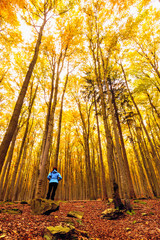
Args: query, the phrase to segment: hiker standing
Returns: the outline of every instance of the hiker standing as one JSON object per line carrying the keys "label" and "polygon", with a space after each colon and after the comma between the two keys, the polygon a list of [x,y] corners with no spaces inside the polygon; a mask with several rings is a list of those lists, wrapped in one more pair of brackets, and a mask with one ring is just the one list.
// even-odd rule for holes
{"label": "hiker standing", "polygon": [[[51,200],[54,200],[55,193],[58,186],[58,183],[61,179],[62,181],[62,178],[59,172],[57,172],[57,167],[54,167],[52,171],[51,171],[47,177],[47,178],[49,181],[49,187],[46,199],[49,199],[50,197],[51,194]],[[51,193],[52,191],[52,195]]]}

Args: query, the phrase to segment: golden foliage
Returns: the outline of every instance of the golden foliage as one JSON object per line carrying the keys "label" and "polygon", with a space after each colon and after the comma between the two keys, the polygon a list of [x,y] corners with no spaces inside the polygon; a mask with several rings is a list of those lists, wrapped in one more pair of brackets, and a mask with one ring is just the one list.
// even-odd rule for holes
{"label": "golden foliage", "polygon": [[26,0],[1,0],[0,3],[0,20],[7,21],[5,22],[11,23],[18,24],[16,13],[16,10],[19,8],[23,8],[25,6],[26,2]]}

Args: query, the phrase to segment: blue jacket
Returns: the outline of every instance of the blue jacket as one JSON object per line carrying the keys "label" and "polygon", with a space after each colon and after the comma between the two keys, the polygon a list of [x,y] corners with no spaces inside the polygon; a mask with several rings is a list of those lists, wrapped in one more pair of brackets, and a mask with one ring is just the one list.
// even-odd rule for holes
{"label": "blue jacket", "polygon": [[61,173],[59,173],[55,170],[51,172],[50,172],[48,176],[47,177],[48,181],[49,179],[49,183],[55,182],[58,183],[61,179],[62,181],[62,178],[60,174]]}

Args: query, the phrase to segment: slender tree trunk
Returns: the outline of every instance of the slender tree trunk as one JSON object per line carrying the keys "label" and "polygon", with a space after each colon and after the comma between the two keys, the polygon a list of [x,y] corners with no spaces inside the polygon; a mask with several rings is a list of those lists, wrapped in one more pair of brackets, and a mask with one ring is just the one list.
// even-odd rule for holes
{"label": "slender tree trunk", "polygon": [[95,91],[94,84],[93,86],[94,98],[95,112],[97,127],[98,138],[98,142],[100,157],[101,168],[102,174],[102,182],[103,194],[102,199],[106,199],[108,198],[107,195],[106,181],[104,180],[106,180],[105,171],[103,160],[102,148],[101,143],[100,131],[99,126],[99,121],[98,114],[97,105]]}
{"label": "slender tree trunk", "polygon": [[57,143],[56,147],[56,151],[54,161],[54,166],[57,166],[58,164],[59,149],[60,145],[61,128],[62,121],[63,105],[64,97],[68,81],[68,74],[70,73],[67,73],[66,79],[64,87],[61,101],[61,105],[59,117],[58,130]]}

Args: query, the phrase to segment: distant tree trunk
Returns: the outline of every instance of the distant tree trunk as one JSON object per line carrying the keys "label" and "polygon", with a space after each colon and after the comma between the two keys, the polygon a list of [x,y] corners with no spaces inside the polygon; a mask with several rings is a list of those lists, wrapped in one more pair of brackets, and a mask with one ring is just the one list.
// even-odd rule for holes
{"label": "distant tree trunk", "polygon": [[81,109],[81,105],[79,99],[76,99],[80,115],[82,123],[83,133],[84,147],[85,155],[86,171],[86,175],[90,177],[88,179],[87,177],[88,187],[88,197],[92,199],[95,199],[95,192],[93,180],[93,176],[91,167],[90,150],[89,140],[90,130],[90,124],[89,120],[90,110],[89,108],[89,113],[87,113],[87,125],[84,117],[84,116]]}
{"label": "distant tree trunk", "polygon": [[[98,170],[96,170],[100,173],[101,173],[101,174],[99,174],[98,174],[97,178],[98,186],[97,184],[98,191],[97,195],[98,193],[98,198],[102,198],[103,200],[103,188],[102,177],[101,163],[100,160],[99,149],[97,146],[96,151],[97,158],[98,164]],[[107,188],[107,182],[106,184],[106,190]],[[105,181],[106,183],[106,179],[105,177]]]}
{"label": "distant tree trunk", "polygon": [[[16,197],[17,189],[18,189],[19,177],[18,178],[17,177],[17,175],[20,176],[21,166],[22,168],[23,161],[21,161],[21,155],[22,157],[23,150],[28,133],[29,127],[29,123],[32,110],[32,109],[38,88],[38,84],[33,95],[33,98],[32,96],[32,92],[33,82],[32,84],[30,96],[29,108],[28,112],[29,111],[26,123],[26,125],[23,137],[21,144],[20,150],[17,161],[16,162],[14,173],[12,177],[12,182],[11,186],[12,186],[10,191],[10,195],[12,199],[12,201],[14,201]],[[16,177],[17,179],[17,181],[16,182]],[[21,162],[21,165],[20,163]]]}
{"label": "distant tree trunk", "polygon": [[148,176],[149,181],[152,187],[152,190],[155,196],[159,196],[160,195],[160,191],[159,184],[157,180],[157,175],[156,177],[155,171],[153,167],[152,162],[149,155],[148,150],[145,148],[144,143],[141,136],[141,128],[140,130],[137,126],[136,129],[137,139],[139,147],[139,148],[142,158],[145,169]]}
{"label": "distant tree trunk", "polygon": [[[98,185],[97,180],[98,176],[96,170],[95,155],[95,145],[94,138],[94,134],[91,133],[91,138],[90,136],[91,142],[91,156],[92,162],[91,160],[92,165],[91,163],[92,167],[91,165],[92,172],[94,177],[93,176],[93,181],[95,192],[95,198],[96,200],[98,195],[97,188],[97,183]],[[98,174],[100,174],[99,172]]]}
{"label": "distant tree trunk", "polygon": [[160,162],[156,153],[156,151],[153,144],[148,132],[145,125],[140,112],[136,103],[130,91],[127,80],[125,72],[123,67],[121,63],[120,66],[121,66],[124,77],[128,92],[133,103],[135,107],[137,112],[142,126],[147,137],[149,144],[151,148],[152,156],[154,164],[157,169],[157,170],[160,174]]}
{"label": "distant tree trunk", "polygon": [[64,158],[65,164],[64,163],[65,167],[64,180],[64,200],[68,200],[69,198],[69,178],[68,180],[69,174],[69,153],[70,137],[70,133],[69,136],[66,132],[65,141],[65,160]]}
{"label": "distant tree trunk", "polygon": [[143,197],[148,197],[146,198],[150,197],[153,198],[154,196],[154,194],[153,194],[151,186],[150,186],[148,177],[147,172],[145,175],[144,169],[141,162],[140,157],[136,148],[134,141],[133,135],[131,131],[131,129],[129,123],[127,123],[128,125],[129,130],[130,134],[130,142],[132,145],[135,157],[134,160],[137,164],[137,169],[139,177],[139,183],[138,183],[140,186],[141,191],[140,196]]}
{"label": "distant tree trunk", "polygon": [[82,159],[82,155],[81,151],[79,152],[78,148],[77,150],[78,163],[80,170],[79,169],[80,176],[80,180],[78,180],[78,181],[80,185],[79,184],[79,189],[80,193],[79,198],[81,200],[85,199],[84,194],[85,185],[84,182],[84,167]]}
{"label": "distant tree trunk", "polygon": [[39,32],[38,37],[35,48],[34,55],[30,64],[24,81],[20,92],[14,109],[10,122],[7,129],[4,137],[0,146],[0,173],[6,156],[11,140],[12,141],[13,136],[17,126],[23,103],[31,77],[33,72],[33,70],[37,61],[39,51],[40,43],[41,45],[42,34],[44,27],[46,23],[46,17],[44,17],[44,20]]}

